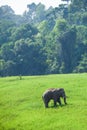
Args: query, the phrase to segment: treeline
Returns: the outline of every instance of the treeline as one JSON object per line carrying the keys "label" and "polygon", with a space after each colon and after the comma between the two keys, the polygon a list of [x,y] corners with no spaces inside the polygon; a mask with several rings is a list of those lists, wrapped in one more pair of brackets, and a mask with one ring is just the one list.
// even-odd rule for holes
{"label": "treeline", "polygon": [[87,72],[87,1],[85,0],[61,0],[66,2],[66,4],[61,4],[57,7],[56,8],[50,7],[49,9],[45,9],[44,5],[40,3],[36,5],[35,3],[34,3],[27,5],[28,11],[26,11],[21,15],[16,15],[12,9],[12,8],[6,5],[7,6],[1,6],[0,9],[0,76],[24,75],[36,75],[47,74],[68,73],[72,73]]}

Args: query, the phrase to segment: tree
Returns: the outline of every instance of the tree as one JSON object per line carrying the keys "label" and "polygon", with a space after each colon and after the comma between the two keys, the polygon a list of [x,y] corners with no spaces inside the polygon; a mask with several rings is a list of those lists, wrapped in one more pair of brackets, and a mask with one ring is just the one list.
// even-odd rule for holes
{"label": "tree", "polygon": [[63,35],[59,37],[59,40],[61,44],[62,50],[62,59],[64,63],[65,67],[65,73],[71,73],[73,69],[74,63],[75,62],[74,59],[75,46],[76,42],[76,28],[74,27],[72,28],[68,31],[63,34]]}
{"label": "tree", "polygon": [[17,74],[26,75],[33,75],[37,74],[36,75],[40,74],[44,74],[45,72],[46,65],[45,62],[46,58],[44,49],[43,51],[42,48],[42,44],[40,43],[37,42],[39,41],[33,42],[29,40],[31,39],[25,39],[27,40],[22,39],[16,42],[14,47],[16,56],[17,73]]}
{"label": "tree", "polygon": [[82,19],[82,24],[86,26],[87,26],[87,12],[85,13],[83,13],[82,17],[81,15]]}
{"label": "tree", "polygon": [[3,71],[4,73],[4,67],[5,69],[4,65],[5,67],[5,61],[1,59],[0,60],[0,76],[4,76]]}
{"label": "tree", "polygon": [[74,71],[74,72],[78,72],[82,73],[83,72],[87,72],[87,53],[84,53],[82,56],[80,62],[79,60],[79,64]]}
{"label": "tree", "polygon": [[39,23],[44,20],[45,20],[45,6],[44,5],[40,3],[36,5],[37,4],[33,3],[28,5],[27,6],[29,10],[29,11],[24,13],[24,17],[26,20],[27,21],[30,23],[35,23],[33,24],[38,23]]}
{"label": "tree", "polygon": [[34,38],[34,34],[35,36],[38,32],[37,28],[32,26],[33,25],[27,24],[23,24],[25,25],[21,25],[21,26],[17,28],[13,28],[12,33],[12,37],[11,35],[12,40],[17,41],[17,40],[29,38],[32,39]]}
{"label": "tree", "polygon": [[13,10],[8,6],[4,6],[0,7],[0,75],[32,75],[54,73],[61,73],[82,72],[86,72],[86,68],[87,38],[87,0],[61,0],[68,3],[62,4],[61,4],[57,7],[53,8],[53,6],[46,10],[44,5],[40,3],[36,5],[37,4],[33,3],[27,6],[29,10],[24,12],[23,16],[17,15],[15,15]]}
{"label": "tree", "polygon": [[77,5],[75,6],[81,10],[82,9],[86,11],[87,9],[87,0],[72,0],[72,4],[75,5]]}
{"label": "tree", "polygon": [[4,19],[8,19],[9,20],[10,19],[11,21],[14,14],[14,12],[10,6],[6,5],[5,6],[1,6],[0,9],[0,18]]}
{"label": "tree", "polygon": [[12,27],[16,26],[15,25],[13,22],[5,20],[0,20],[0,46],[7,42],[11,41],[10,40],[11,31]]}
{"label": "tree", "polygon": [[67,31],[68,27],[67,21],[64,19],[58,19],[60,20],[56,20],[56,23],[53,30],[57,35],[59,34],[60,36],[63,32]]}
{"label": "tree", "polygon": [[4,59],[5,61],[12,60],[12,62],[15,57],[15,54],[13,48],[13,43],[9,43],[7,44],[3,44],[1,47],[0,51],[0,55],[1,59]]}

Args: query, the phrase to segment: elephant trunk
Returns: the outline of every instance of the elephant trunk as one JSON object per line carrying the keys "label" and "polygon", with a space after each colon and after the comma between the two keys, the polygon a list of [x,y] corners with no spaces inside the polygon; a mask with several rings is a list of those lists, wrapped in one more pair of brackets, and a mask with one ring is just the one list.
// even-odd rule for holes
{"label": "elephant trunk", "polygon": [[66,94],[64,97],[64,103],[67,104],[66,99]]}

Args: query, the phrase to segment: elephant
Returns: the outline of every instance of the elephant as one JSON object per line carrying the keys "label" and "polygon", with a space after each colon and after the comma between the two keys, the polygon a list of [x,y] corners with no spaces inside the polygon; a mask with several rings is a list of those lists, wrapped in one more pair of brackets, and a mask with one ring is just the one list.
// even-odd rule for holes
{"label": "elephant", "polygon": [[63,88],[51,88],[47,90],[43,93],[42,98],[46,108],[48,108],[48,104],[52,98],[53,101],[54,99],[54,106],[56,106],[57,102],[58,102],[60,106],[62,105],[61,102],[60,98],[61,96],[64,100],[65,106],[67,104],[66,100],[66,96],[65,92]]}

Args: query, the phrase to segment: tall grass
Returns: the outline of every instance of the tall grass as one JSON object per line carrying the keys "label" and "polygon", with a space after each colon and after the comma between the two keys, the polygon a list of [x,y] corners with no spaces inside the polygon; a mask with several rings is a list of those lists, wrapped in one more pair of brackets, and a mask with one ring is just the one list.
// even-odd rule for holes
{"label": "tall grass", "polygon": [[[71,74],[57,75],[37,76],[28,76],[22,77],[22,80],[19,79],[19,77],[12,77],[0,78],[0,130],[59,130],[87,130],[87,74],[85,73],[83,74]],[[63,87],[65,90],[68,97],[67,100],[68,105],[63,105],[61,108],[59,105],[55,108],[54,109],[53,104],[52,100],[49,104],[49,108],[45,109],[42,99],[42,94],[46,89],[51,87],[52,89],[52,87],[56,88]],[[61,98],[62,104],[64,104],[62,100]]]}

